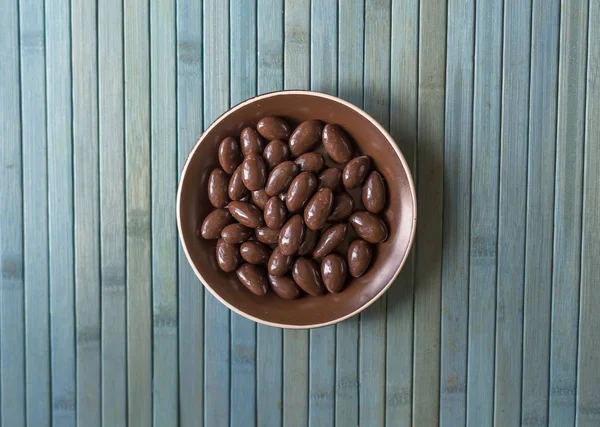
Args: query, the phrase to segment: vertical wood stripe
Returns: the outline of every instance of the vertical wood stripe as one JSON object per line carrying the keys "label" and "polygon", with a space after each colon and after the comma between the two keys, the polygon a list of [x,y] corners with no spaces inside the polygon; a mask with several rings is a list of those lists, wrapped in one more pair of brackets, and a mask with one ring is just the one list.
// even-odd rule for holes
{"label": "vertical wood stripe", "polygon": [[153,418],[155,426],[174,425],[178,422],[178,383],[177,286],[177,237],[175,225],[175,190],[177,186],[176,111],[175,1],[150,1],[150,18],[151,134],[151,157],[152,249],[153,353]]}
{"label": "vertical wood stripe", "polygon": [[152,318],[150,217],[151,213],[150,200],[150,42],[149,14],[148,2],[143,0],[124,1],[124,37],[125,141],[126,226],[127,286],[127,340],[128,426],[145,427],[152,425],[152,335],[151,322]]}
{"label": "vertical wood stripe", "polygon": [[[177,129],[178,173],[180,172],[191,149],[203,129],[203,37],[202,0],[177,1]],[[204,294],[203,287],[196,277],[188,263],[182,248],[178,245],[179,266],[178,270],[179,316],[179,421],[181,426],[191,426],[199,424],[203,419],[204,386],[203,381]]]}
{"label": "vertical wood stripe", "polygon": [[0,365],[0,426],[18,426],[25,425],[26,400],[25,379],[25,344],[23,262],[23,210],[22,153],[21,140],[22,134],[21,115],[19,10],[17,2],[8,2],[0,16],[0,26],[3,32],[0,42],[0,75],[3,79],[0,89],[0,174],[1,179],[0,192]]}
{"label": "vertical wood stripe", "polygon": [[99,175],[98,104],[97,9],[80,0],[74,0],[71,4],[71,16],[72,38],[79,43],[72,43],[73,103],[74,225],[75,252],[76,314],[76,327],[77,421],[78,425],[97,426],[101,424],[100,300],[99,199]]}
{"label": "vertical wood stripe", "polygon": [[47,113],[48,199],[49,265],[51,337],[52,424],[70,427],[76,426],[75,411],[76,407],[75,346],[75,311],[74,294],[75,290],[74,271],[73,188],[72,106],[70,4],[68,0],[45,2],[45,26]]}
{"label": "vertical wood stripe", "polygon": [[577,426],[596,425],[600,424],[600,394],[598,386],[600,382],[600,358],[596,349],[600,346],[600,318],[596,310],[600,305],[600,290],[598,283],[600,272],[598,261],[600,257],[600,243],[598,230],[600,229],[600,190],[598,179],[600,172],[597,159],[600,158],[600,78],[600,47],[598,43],[600,24],[600,3],[592,1],[589,6],[588,29],[587,41],[588,45],[587,60],[584,170],[583,197],[581,277],[578,355],[578,369],[576,411]]}
{"label": "vertical wood stripe", "polygon": [[[599,51],[600,5],[596,0],[569,1],[393,0],[167,0],[9,0],[0,15],[0,371],[0,427],[43,426],[356,426],[514,425],[593,426],[600,424],[598,332],[600,233],[598,171],[600,155]],[[389,130],[412,168],[418,199],[418,226],[414,250],[390,291],[362,314],[335,326],[309,331],[283,330],[259,325],[231,312],[205,290],[188,264],[177,238],[174,207],[179,173],[198,135],[222,112],[253,95],[283,89],[310,89],[336,95],[363,108]]]}
{"label": "vertical wood stripe", "polygon": [[415,275],[413,361],[412,373],[413,377],[412,425],[435,425],[439,424],[440,360],[440,329],[443,201],[445,197],[443,183],[445,171],[444,160],[444,128],[445,119],[444,108],[446,93],[445,87],[446,37],[447,7],[439,5],[437,1],[421,0],[419,15],[418,117],[416,181],[419,212],[425,212],[419,218],[415,246]]}
{"label": "vertical wood stripe", "polygon": [[24,264],[23,263],[25,302],[26,420],[29,425],[50,426],[50,415],[49,294],[48,261],[48,225],[46,111],[44,28],[44,1],[20,1],[20,8],[21,116],[22,122],[28,124],[22,128],[23,234]]}
{"label": "vertical wood stripe", "polygon": [[550,387],[550,410],[549,423],[553,426],[573,425],[575,421],[577,360],[580,272],[583,159],[585,110],[585,83],[587,36],[587,1],[561,3],[560,41],[558,83],[558,92],[554,214],[554,246],[552,313]]}
{"label": "vertical wood stripe", "polygon": [[556,112],[559,18],[560,6],[559,2],[544,3],[534,0],[532,6],[530,93],[529,106],[528,190],[527,203],[524,290],[522,424],[527,425],[548,425],[548,410],[550,359],[550,324],[552,280],[552,245],[556,124]]}
{"label": "vertical wood stripe", "polygon": [[100,207],[101,289],[101,332],[102,344],[101,348],[102,372],[102,421],[104,425],[119,426],[127,426],[126,310],[125,257],[125,196],[124,119],[123,56],[123,6],[121,0],[98,3],[98,89],[99,93]]}

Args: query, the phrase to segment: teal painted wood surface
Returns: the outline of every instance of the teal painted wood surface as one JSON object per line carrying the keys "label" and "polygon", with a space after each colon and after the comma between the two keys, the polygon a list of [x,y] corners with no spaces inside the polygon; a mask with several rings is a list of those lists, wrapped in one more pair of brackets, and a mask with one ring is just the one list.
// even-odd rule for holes
{"label": "teal painted wood surface", "polygon": [[25,334],[26,420],[30,425],[50,426],[50,411],[49,296],[48,261],[48,225],[46,113],[44,23],[43,2],[35,1],[22,1],[20,5],[21,119],[33,125],[22,127],[23,238],[24,259],[23,263],[25,302]]}
{"label": "teal painted wood surface", "polygon": [[80,42],[73,44],[71,61],[73,72],[72,100],[73,104],[73,163],[74,185],[74,207],[76,338],[76,412],[78,425],[100,426],[102,421],[101,406],[101,330],[100,307],[101,303],[100,282],[100,212],[99,201],[98,76],[98,61],[97,54],[98,38],[96,27],[98,18],[96,9],[88,7],[85,1],[77,0],[71,2],[71,17],[72,39]]}
{"label": "teal painted wood surface", "polygon": [[577,348],[579,324],[579,302],[582,231],[581,227],[583,178],[583,150],[584,146],[587,42],[587,2],[570,2],[561,6],[557,112],[554,218],[554,249],[550,380],[550,406],[549,423],[553,426],[571,425],[575,423],[577,379]]}
{"label": "teal painted wood surface", "polygon": [[525,425],[548,425],[548,410],[550,359],[550,336],[552,264],[552,240],[553,226],[555,148],[556,134],[556,111],[559,22],[560,5],[556,1],[548,5],[534,0],[532,10],[529,116],[528,186],[526,232],[524,290],[523,360],[522,421]]}
{"label": "teal painted wood surface", "polygon": [[[600,136],[599,50],[600,4],[596,1],[437,1],[183,0],[156,1],[6,0],[0,19],[0,256],[0,426],[281,426],[415,426],[458,425],[596,426],[600,424],[598,286],[600,250],[599,188]],[[335,94],[365,109],[389,129],[411,166],[418,196],[418,230],[413,252],[389,293],[364,313],[335,326],[311,331],[283,331],[254,323],[228,310],[201,287],[177,241],[174,204],[179,173],[198,135],[223,111],[250,96],[284,88],[311,89]]]}
{"label": "teal painted wood surface", "polygon": [[73,177],[71,75],[71,50],[69,1],[64,0],[47,4],[45,10],[46,86],[47,117],[53,117],[47,120],[48,222],[49,244],[49,270],[51,325],[51,408],[53,425],[75,426],[76,391],[75,362],[75,306],[73,204]]}
{"label": "teal painted wood surface", "polygon": [[101,332],[102,344],[101,348],[102,376],[102,423],[116,426],[127,426],[126,303],[126,287],[125,278],[126,262],[125,239],[125,202],[124,111],[123,54],[123,28],[122,1],[116,0],[98,5],[98,48],[99,134],[100,211],[101,267]]}

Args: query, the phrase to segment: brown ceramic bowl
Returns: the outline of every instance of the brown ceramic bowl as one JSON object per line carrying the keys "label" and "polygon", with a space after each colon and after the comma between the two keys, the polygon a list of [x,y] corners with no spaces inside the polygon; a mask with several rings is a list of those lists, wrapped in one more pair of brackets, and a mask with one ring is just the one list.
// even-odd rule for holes
{"label": "brown ceramic bowl", "polygon": [[[416,196],[414,186],[407,163],[391,136],[373,118],[357,107],[336,97],[310,91],[281,91],[255,97],[236,105],[221,116],[202,134],[189,155],[182,172],[177,195],[177,219],[180,239],[188,260],[201,282],[215,297],[232,310],[254,321],[268,325],[287,328],[313,328],[337,323],[360,312],[377,300],[390,287],[406,260],[413,241],[416,225]],[[217,151],[219,143],[227,136],[237,137],[245,126],[255,126],[258,120],[269,115],[281,116],[294,126],[307,119],[319,119],[325,122],[341,125],[353,140],[361,153],[370,156],[376,169],[384,176],[388,191],[388,203],[383,215],[389,227],[389,238],[382,244],[377,245],[371,266],[362,277],[350,281],[348,286],[340,294],[328,294],[318,297],[305,297],[295,300],[283,300],[270,291],[263,297],[255,296],[241,284],[234,273],[225,273],[220,270],[215,259],[216,240],[207,241],[199,237],[199,229],[204,218],[213,209],[207,198],[207,182],[210,172],[218,166]]]}

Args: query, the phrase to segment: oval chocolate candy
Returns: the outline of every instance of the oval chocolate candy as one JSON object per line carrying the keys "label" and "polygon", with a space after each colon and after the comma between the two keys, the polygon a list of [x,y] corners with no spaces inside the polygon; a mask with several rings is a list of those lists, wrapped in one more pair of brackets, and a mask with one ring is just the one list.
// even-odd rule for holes
{"label": "oval chocolate candy", "polygon": [[302,172],[294,178],[287,191],[286,206],[289,212],[295,212],[302,209],[317,189],[318,182],[317,178],[314,174],[307,172]]}
{"label": "oval chocolate candy", "polygon": [[264,146],[264,142],[261,136],[253,129],[249,127],[245,127],[242,131],[240,135],[240,142],[242,154],[247,157],[251,153],[262,154]]}
{"label": "oval chocolate candy", "polygon": [[379,172],[373,171],[368,177],[365,182],[362,189],[362,200],[363,204],[368,211],[375,214],[379,213],[383,210],[386,200],[386,195],[385,184]]}
{"label": "oval chocolate candy", "polygon": [[353,227],[358,235],[360,237],[370,243],[374,244],[383,242],[387,239],[388,235],[387,225],[377,216],[367,211],[360,211],[352,214],[349,218],[349,222]]}
{"label": "oval chocolate candy", "polygon": [[325,170],[319,175],[319,188],[327,187],[334,191],[341,189],[342,185],[342,170],[336,167],[332,167]]}
{"label": "oval chocolate candy", "polygon": [[226,137],[220,144],[218,150],[218,159],[221,166],[224,171],[229,174],[232,174],[235,170],[241,163],[243,159],[243,155],[237,142],[233,137]]}
{"label": "oval chocolate candy", "polygon": [[292,161],[285,161],[276,166],[270,173],[267,180],[265,188],[266,193],[270,196],[274,196],[287,190],[292,181],[299,173],[299,167]]}
{"label": "oval chocolate candy", "polygon": [[234,201],[238,201],[243,199],[248,194],[248,190],[243,181],[242,177],[242,173],[243,165],[240,164],[235,170],[232,175],[229,181],[228,190],[228,194],[230,199]]}
{"label": "oval chocolate candy", "polygon": [[280,140],[277,139],[270,142],[265,148],[263,152],[263,157],[267,165],[270,170],[279,164],[289,159],[290,153],[288,144]]}
{"label": "oval chocolate candy", "polygon": [[318,232],[310,229],[306,229],[304,240],[298,249],[297,254],[302,256],[307,255],[312,252],[317,243],[318,237]]}
{"label": "oval chocolate candy", "polygon": [[299,287],[296,284],[292,278],[285,276],[277,276],[269,275],[268,278],[272,290],[281,298],[291,300],[299,297],[301,292]]}
{"label": "oval chocolate candy", "polygon": [[260,296],[264,296],[268,289],[268,283],[264,270],[258,266],[249,263],[245,263],[236,270],[236,274],[241,283],[249,290],[256,295]]}
{"label": "oval chocolate candy", "polygon": [[280,248],[276,247],[271,254],[269,259],[267,265],[268,274],[275,276],[283,276],[289,271],[292,266],[293,262],[293,257],[282,253]]}
{"label": "oval chocolate candy", "polygon": [[233,201],[228,204],[229,211],[234,218],[240,223],[250,228],[256,228],[264,225],[264,222],[262,212],[255,206],[251,204],[245,202]]}
{"label": "oval chocolate candy", "polygon": [[269,199],[270,198],[263,189],[259,189],[259,190],[252,191],[251,195],[253,203],[262,210],[264,210],[265,206]]}
{"label": "oval chocolate candy", "polygon": [[225,226],[221,232],[221,236],[224,241],[230,244],[238,244],[242,243],[250,238],[252,234],[252,229],[245,226],[239,223],[236,223]]}
{"label": "oval chocolate candy", "polygon": [[309,201],[304,211],[304,221],[309,229],[316,230],[321,229],[326,222],[332,210],[333,202],[333,194],[330,188],[324,187],[317,191]]}
{"label": "oval chocolate candy", "polygon": [[348,268],[344,259],[339,254],[328,254],[321,262],[321,275],[323,283],[329,292],[334,293],[340,292],[344,287],[348,273]]}
{"label": "oval chocolate candy", "polygon": [[313,258],[320,258],[329,254],[339,246],[343,241],[345,239],[348,227],[347,224],[337,224],[330,227],[322,233],[320,238],[317,243],[313,252]]}
{"label": "oval chocolate candy", "polygon": [[350,161],[353,155],[352,145],[347,135],[338,125],[328,124],[324,127],[322,140],[326,151],[333,161],[337,163],[344,164]]}
{"label": "oval chocolate candy", "polygon": [[277,139],[283,140],[287,140],[290,136],[291,130],[290,126],[282,119],[278,117],[274,116],[271,116],[262,118],[257,124],[257,131],[265,138],[270,141]]}
{"label": "oval chocolate candy", "polygon": [[295,162],[299,167],[302,172],[309,172],[317,174],[323,169],[325,163],[323,157],[320,153],[314,152],[309,152],[302,155],[295,159]]}
{"label": "oval chocolate candy", "polygon": [[269,259],[271,253],[268,247],[263,244],[259,242],[251,241],[247,241],[241,244],[240,251],[241,257],[247,262],[253,264],[262,264],[266,263]]}
{"label": "oval chocolate candy", "polygon": [[360,156],[355,158],[348,162],[344,168],[342,177],[343,183],[345,187],[350,189],[358,187],[364,180],[369,172],[371,167],[371,159],[367,156]]}
{"label": "oval chocolate candy", "polygon": [[265,164],[263,159],[258,153],[250,152],[244,159],[242,165],[242,180],[247,189],[254,191],[258,190],[264,187],[267,173]]}
{"label": "oval chocolate candy", "polygon": [[314,296],[318,296],[324,294],[324,288],[317,263],[313,260],[301,257],[299,257],[295,262],[292,269],[292,276],[297,285],[308,294]]}
{"label": "oval chocolate candy", "polygon": [[285,223],[287,219],[287,211],[284,203],[279,197],[275,196],[269,199],[265,206],[264,213],[264,220],[268,227],[273,228],[281,228]]}
{"label": "oval chocolate candy", "polygon": [[255,228],[255,235],[257,240],[262,243],[267,244],[276,244],[278,241],[280,232],[280,228],[272,228],[265,226],[261,227]]}
{"label": "oval chocolate candy", "polygon": [[215,168],[210,174],[208,182],[208,197],[211,204],[216,208],[224,208],[227,204],[229,200],[228,193],[228,188],[229,178],[222,168]]}
{"label": "oval chocolate candy", "polygon": [[321,141],[321,136],[323,129],[323,122],[316,120],[303,121],[300,125],[299,124],[289,138],[289,143],[291,154],[294,156],[298,156],[314,149]]}
{"label": "oval chocolate candy", "polygon": [[347,257],[348,257],[348,264],[350,275],[356,278],[363,275],[371,263],[373,252],[370,244],[365,241],[360,239],[356,239],[349,245]]}
{"label": "oval chocolate candy", "polygon": [[334,222],[344,220],[353,212],[354,206],[354,201],[350,195],[346,192],[342,192],[334,196],[333,208],[331,214],[328,218],[328,221]]}
{"label": "oval chocolate candy", "polygon": [[281,229],[278,242],[281,252],[285,255],[292,255],[297,251],[304,239],[305,233],[305,226],[301,215],[295,215],[289,219]]}
{"label": "oval chocolate candy", "polygon": [[237,245],[227,243],[224,239],[220,238],[217,242],[216,247],[216,256],[217,262],[220,268],[225,272],[231,272],[235,271],[241,260],[240,251]]}
{"label": "oval chocolate candy", "polygon": [[219,238],[223,229],[233,221],[232,216],[228,210],[224,208],[220,208],[214,210],[207,215],[202,224],[201,229],[201,234],[204,239],[215,239]]}

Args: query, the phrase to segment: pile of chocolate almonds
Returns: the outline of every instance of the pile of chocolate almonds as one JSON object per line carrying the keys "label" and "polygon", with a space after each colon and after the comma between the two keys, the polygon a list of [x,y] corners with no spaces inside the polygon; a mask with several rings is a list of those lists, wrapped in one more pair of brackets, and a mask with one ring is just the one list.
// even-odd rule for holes
{"label": "pile of chocolate almonds", "polygon": [[241,283],[256,295],[262,296],[271,288],[280,298],[293,299],[305,293],[316,297],[326,292],[341,292],[346,284],[348,276],[359,277],[369,268],[373,255],[373,245],[385,241],[388,235],[387,226],[377,214],[383,211],[386,200],[385,184],[380,174],[372,170],[371,159],[366,156],[356,156],[351,140],[339,126],[315,120],[304,121],[293,130],[282,118],[271,116],[260,119],[255,129],[247,127],[242,130],[239,143],[232,137],[225,138],[219,145],[218,158],[221,168],[213,169],[208,182],[208,198],[215,208],[202,222],[201,234],[204,239],[217,239],[216,257],[219,267],[226,272],[235,271]]}

